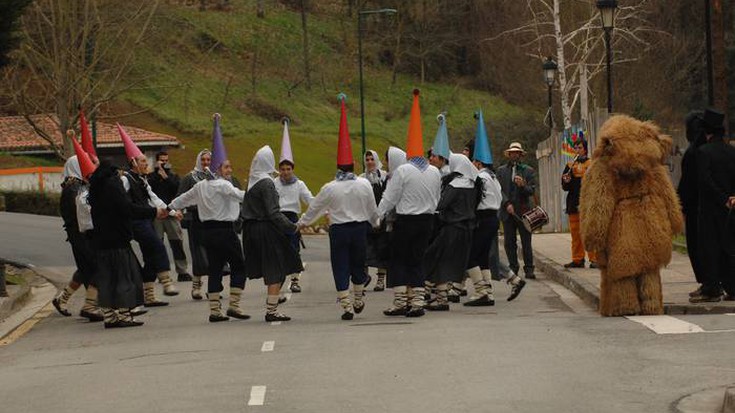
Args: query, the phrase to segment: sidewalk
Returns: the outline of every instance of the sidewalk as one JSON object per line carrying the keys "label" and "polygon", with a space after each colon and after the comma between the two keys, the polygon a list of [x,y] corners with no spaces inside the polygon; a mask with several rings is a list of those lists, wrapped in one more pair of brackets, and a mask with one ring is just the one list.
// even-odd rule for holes
{"label": "sidewalk", "polygon": [[[599,303],[599,294],[600,274],[599,270],[586,268],[582,269],[565,269],[563,265],[571,261],[571,235],[567,233],[552,233],[550,234],[533,234],[533,240],[534,254],[537,267],[549,278],[563,285],[568,288],[593,307],[597,308]],[[688,256],[674,251],[671,263],[661,271],[663,287],[664,310],[666,314],[712,314],[735,313],[735,302],[722,301],[717,303],[709,303],[691,304],[688,300],[688,293],[696,289],[698,285],[695,281]]]}

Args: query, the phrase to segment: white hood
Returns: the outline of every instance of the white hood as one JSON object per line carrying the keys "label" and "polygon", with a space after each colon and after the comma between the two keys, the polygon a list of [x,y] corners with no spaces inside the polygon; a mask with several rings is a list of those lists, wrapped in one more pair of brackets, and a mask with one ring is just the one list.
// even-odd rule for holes
{"label": "white hood", "polygon": [[468,157],[462,154],[450,153],[449,162],[450,171],[453,172],[459,173],[463,176],[456,178],[449,184],[456,188],[474,188],[476,178],[478,177],[478,171]]}
{"label": "white hood", "polygon": [[399,148],[390,146],[388,150],[388,171],[392,173],[399,167],[407,162],[406,157],[406,152]]}
{"label": "white hood", "polygon": [[373,150],[367,150],[366,155],[367,157],[367,154],[371,154],[373,157],[375,161],[376,167],[376,171],[379,170],[383,169],[383,165],[379,157],[377,152]]}
{"label": "white hood", "polygon": [[259,149],[254,156],[251,165],[249,174],[248,189],[249,190],[258,182],[263,179],[271,179],[271,174],[276,173],[274,155],[272,149],[267,145]]}
{"label": "white hood", "polygon": [[82,180],[81,171],[77,156],[75,155],[70,157],[69,157],[65,163],[63,172],[62,176],[65,180],[68,177],[73,177]]}

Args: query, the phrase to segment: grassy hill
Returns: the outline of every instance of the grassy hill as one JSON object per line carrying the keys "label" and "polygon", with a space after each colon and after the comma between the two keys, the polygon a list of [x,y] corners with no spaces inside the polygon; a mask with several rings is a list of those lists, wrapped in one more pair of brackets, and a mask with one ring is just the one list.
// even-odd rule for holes
{"label": "grassy hill", "polygon": [[[356,161],[360,152],[359,86],[354,23],[345,17],[317,9],[309,17],[312,88],[308,91],[303,81],[301,15],[284,7],[270,7],[264,19],[257,19],[253,1],[233,1],[230,11],[199,11],[195,8],[166,4],[148,38],[137,54],[133,76],[146,79],[139,86],[126,92],[116,106],[117,112],[146,108],[148,112],[119,119],[122,123],[175,134],[181,138],[186,148],[172,153],[172,160],[180,173],[190,170],[199,149],[211,146],[211,114],[221,112],[226,147],[238,178],[246,178],[252,155],[261,145],[270,144],[278,158],[282,128],[279,120],[285,115],[293,120],[290,129],[297,173],[314,191],[334,176],[339,113],[336,95],[340,92],[346,93],[350,129]],[[382,155],[390,144],[404,147],[413,88],[420,88],[425,148],[430,147],[437,129],[436,114],[446,110],[453,150],[459,151],[466,140],[474,135],[475,123],[471,115],[478,109],[483,109],[497,159],[503,155],[500,151],[510,140],[533,141],[543,135],[542,112],[511,105],[489,93],[463,88],[459,79],[455,84],[417,83],[416,79],[400,75],[393,85],[389,68],[381,67],[373,57],[376,53],[368,44],[366,48],[365,93],[367,146]]]}

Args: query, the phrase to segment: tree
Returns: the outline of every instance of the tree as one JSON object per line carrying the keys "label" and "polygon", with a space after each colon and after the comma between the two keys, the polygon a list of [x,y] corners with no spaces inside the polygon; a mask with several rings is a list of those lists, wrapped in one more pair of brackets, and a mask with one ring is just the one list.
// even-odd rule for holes
{"label": "tree", "polygon": [[307,90],[311,90],[310,66],[309,53],[308,27],[307,24],[307,15],[309,4],[308,0],[301,0],[301,21],[302,25],[303,51],[304,74],[304,78],[306,82],[306,86]]}
{"label": "tree", "polygon": [[[136,48],[143,40],[158,7],[159,1],[136,0],[122,3],[111,0],[35,0],[21,19],[23,43],[18,51],[18,59],[7,77],[8,90],[12,101],[40,137],[50,143],[55,153],[62,158],[73,152],[65,133],[75,122],[79,106],[84,106],[89,114],[94,113],[100,105],[110,101],[135,84],[127,78],[132,66]],[[44,130],[35,123],[30,115],[39,113],[54,113],[58,119],[58,130],[65,139],[63,147],[57,146],[52,139],[53,131]]]}
{"label": "tree", "polygon": [[[527,55],[537,58],[540,63],[547,56],[551,54],[555,56],[558,66],[557,78],[559,82],[560,97],[565,129],[571,127],[574,108],[580,100],[585,104],[580,110],[584,118],[589,109],[585,106],[592,79],[605,71],[605,45],[599,16],[593,0],[584,0],[572,3],[567,0],[528,0],[527,5],[529,19],[523,24],[487,39],[492,41],[512,36],[526,51]],[[630,0],[619,7],[612,43],[614,65],[637,61],[652,43],[652,37],[667,33],[653,27],[648,20],[650,0]]]}
{"label": "tree", "polygon": [[31,0],[8,0],[0,2],[0,16],[3,16],[0,20],[0,69],[10,63],[8,55],[11,52],[18,46],[20,39],[18,35],[18,22],[25,8],[30,4]]}

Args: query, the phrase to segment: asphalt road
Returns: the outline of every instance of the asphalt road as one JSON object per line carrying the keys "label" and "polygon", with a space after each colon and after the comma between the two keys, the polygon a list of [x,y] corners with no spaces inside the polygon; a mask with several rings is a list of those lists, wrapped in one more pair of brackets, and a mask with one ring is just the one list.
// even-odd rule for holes
{"label": "asphalt road", "polygon": [[[329,265],[326,237],[308,237],[304,258],[308,268],[303,277],[304,289],[281,308],[295,319],[276,326],[263,321],[265,287],[257,281],[247,284],[243,308],[255,317],[250,320],[213,324],[207,323],[207,302],[193,302],[186,293],[171,299],[172,306],[155,309],[140,318],[147,323],[136,329],[104,330],[101,325],[52,314],[15,342],[0,349],[0,412],[14,412],[274,412],[668,412],[677,398],[707,388],[735,383],[734,315],[683,317],[675,322],[696,324],[706,332],[686,334],[658,334],[640,324],[624,318],[601,318],[559,286],[543,278],[530,282],[518,300],[507,304],[508,287],[496,283],[497,306],[472,309],[455,304],[449,313],[433,313],[419,319],[389,318],[381,314],[391,301],[391,292],[368,292],[366,310],[350,322],[341,321]],[[59,268],[69,267],[71,258],[56,219],[0,213],[0,256],[15,254],[16,259]],[[82,303],[78,295],[71,306],[76,310]],[[179,283],[182,290],[189,289],[188,283]]]}

